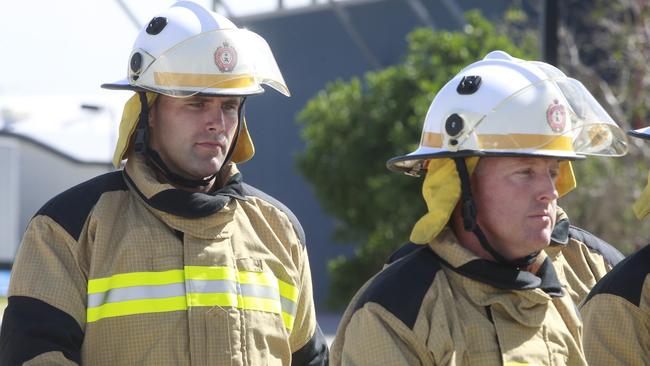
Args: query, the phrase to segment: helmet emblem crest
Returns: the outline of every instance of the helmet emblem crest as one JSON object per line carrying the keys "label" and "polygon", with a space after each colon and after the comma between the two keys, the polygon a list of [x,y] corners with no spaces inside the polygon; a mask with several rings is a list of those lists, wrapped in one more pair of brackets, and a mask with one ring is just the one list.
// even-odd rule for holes
{"label": "helmet emblem crest", "polygon": [[234,47],[230,46],[228,42],[224,42],[222,46],[218,47],[214,54],[215,63],[221,72],[232,72],[237,64],[237,52]]}
{"label": "helmet emblem crest", "polygon": [[555,132],[560,132],[564,130],[566,123],[566,119],[565,106],[559,103],[556,98],[552,104],[548,106],[546,113],[546,118],[547,122],[551,128]]}

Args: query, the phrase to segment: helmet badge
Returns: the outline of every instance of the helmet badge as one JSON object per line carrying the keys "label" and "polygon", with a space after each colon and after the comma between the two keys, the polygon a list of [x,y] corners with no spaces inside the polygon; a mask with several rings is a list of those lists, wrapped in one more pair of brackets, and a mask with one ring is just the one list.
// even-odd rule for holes
{"label": "helmet badge", "polygon": [[217,66],[221,72],[232,72],[237,64],[237,52],[234,47],[230,46],[228,42],[224,42],[222,46],[218,47],[214,55],[214,59]]}
{"label": "helmet badge", "polygon": [[564,130],[566,123],[566,119],[565,106],[559,103],[556,98],[553,103],[548,108],[546,112],[546,116],[547,122],[551,128],[555,132],[560,132]]}

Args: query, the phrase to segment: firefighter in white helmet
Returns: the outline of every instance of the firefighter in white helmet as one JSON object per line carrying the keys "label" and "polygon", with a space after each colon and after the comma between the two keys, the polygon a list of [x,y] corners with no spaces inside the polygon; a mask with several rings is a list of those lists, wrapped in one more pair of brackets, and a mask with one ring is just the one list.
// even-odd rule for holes
{"label": "firefighter in white helmet", "polygon": [[243,106],[247,96],[263,93],[262,85],[270,86],[288,97],[289,92],[266,40],[253,32],[238,28],[225,18],[193,2],[179,1],[152,19],[138,35],[129,59],[127,78],[103,87],[135,91],[135,95],[125,104],[114,160],[116,168],[126,159],[124,169],[97,177],[55,197],[32,218],[14,263],[7,306],[0,335],[0,361],[1,365],[73,365],[327,365],[328,349],[315,317],[310,270],[303,231],[295,216],[279,202],[243,182],[235,164],[252,158],[254,150],[243,115]]}
{"label": "firefighter in white helmet", "polygon": [[[581,312],[584,324],[584,347],[589,365],[650,365],[650,244],[646,246],[627,258],[595,286],[581,306]],[[650,214],[650,174],[647,185],[633,206],[633,211],[640,221]],[[646,140],[650,140],[650,127],[627,132],[630,136]]]}
{"label": "firefighter in white helmet", "polygon": [[628,150],[625,135],[582,85],[548,64],[517,59],[501,51],[494,51],[481,60],[466,67],[440,90],[431,104],[425,120],[419,148],[411,153],[388,161],[389,169],[413,175],[426,174],[422,190],[429,212],[416,223],[410,240],[419,246],[403,254],[365,284],[353,299],[342,319],[332,348],[331,365],[503,365],[554,364],[586,365],[581,340],[581,323],[560,266],[543,250],[549,245],[557,217],[557,199],[576,186],[570,162],[587,154],[620,156]]}

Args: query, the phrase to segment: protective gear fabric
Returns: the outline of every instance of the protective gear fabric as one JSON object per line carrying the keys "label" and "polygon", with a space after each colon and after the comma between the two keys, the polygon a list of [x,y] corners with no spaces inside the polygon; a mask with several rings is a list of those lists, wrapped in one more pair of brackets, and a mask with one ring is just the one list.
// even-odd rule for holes
{"label": "protective gear fabric", "polygon": [[[120,122],[118,139],[113,157],[113,164],[115,168],[119,168],[123,159],[125,158],[128,152],[132,147],[133,140],[132,142],[134,132],[137,126],[141,110],[141,103],[139,97],[136,92],[125,104]],[[149,91],[146,95],[148,107],[151,108],[156,99],[158,94]]]}
{"label": "protective gear fabric", "polygon": [[[141,103],[137,94],[135,94],[125,103],[119,129],[119,135],[113,158],[113,164],[115,168],[119,168],[122,160],[124,160],[132,147],[133,141],[133,134],[137,127],[141,109]],[[246,124],[246,119],[243,117],[242,122],[241,130],[235,146],[231,160],[236,163],[240,163],[245,162],[251,159],[255,153],[255,149]],[[149,109],[154,103],[158,94],[151,92],[146,93]]]}
{"label": "protective gear fabric", "polygon": [[[543,249],[552,261],[560,281],[564,284],[563,288],[567,291],[576,306],[580,305],[594,285],[619,263],[625,258],[615,247],[585,230],[571,224],[567,215],[562,208],[558,206],[556,214],[556,224],[553,230],[550,245]],[[404,245],[393,253],[388,259],[387,264],[392,263],[422,246],[411,242]]]}
{"label": "protective gear fabric", "polygon": [[[428,160],[427,173],[422,188],[422,193],[428,209],[427,213],[417,221],[412,230],[409,241],[419,244],[426,244],[439,234],[448,222],[461,194],[460,180],[453,160],[448,158]],[[561,197],[576,187],[575,178],[569,161],[561,161],[560,170],[556,183],[556,188]],[[465,158],[470,176],[480,158],[477,157]]]}
{"label": "protective gear fabric", "polygon": [[[427,173],[422,186],[422,194],[427,205],[428,211],[423,217],[418,220],[412,230],[410,237],[411,241],[418,244],[425,244],[429,243],[431,239],[437,236],[447,224],[454,209],[460,197],[461,191],[460,179],[459,179],[454,162],[450,159],[433,159],[428,162]],[[478,157],[466,158],[466,163],[470,175],[478,162]]]}
{"label": "protective gear fabric", "polygon": [[565,290],[577,306],[584,300],[593,286],[625,258],[615,247],[587,231],[581,228],[571,225],[569,218],[562,208],[558,206],[556,214],[556,224],[553,230],[550,245],[543,250],[552,261],[557,274]]}
{"label": "protective gear fabric", "polygon": [[562,285],[550,259],[542,252],[537,259],[541,266],[537,274],[506,267],[477,257],[458,244],[451,230],[445,229],[429,246],[419,246],[412,252],[390,264],[365,284],[353,299],[342,318],[331,351],[330,364],[334,366],[385,365],[586,365],[581,343],[581,323],[570,297],[564,294]]}
{"label": "protective gear fabric", "polygon": [[438,93],[431,104],[426,116],[419,147],[411,153],[391,159],[387,164],[389,169],[419,175],[424,168],[426,159],[485,155],[550,157],[573,160],[589,155],[621,156],[627,152],[627,140],[625,134],[579,81],[569,78],[558,69],[542,62],[526,61],[515,58],[502,51],[493,51],[482,60],[467,66],[445,85]]}
{"label": "protective gear fabric", "polygon": [[[139,154],[129,155],[125,170],[109,173],[84,183],[56,197],[41,209],[30,222],[12,270],[8,310],[4,317],[2,335],[2,359],[20,360],[8,364],[163,365],[289,364],[293,363],[327,365],[327,346],[316,322],[309,265],[302,228],[291,212],[269,196],[243,183],[234,163],[225,167],[217,178],[221,188],[211,193],[187,192],[156,180],[154,172]],[[35,317],[48,320],[37,323],[24,321]]]}
{"label": "protective gear fabric", "polygon": [[585,353],[590,366],[629,365],[650,365],[650,244],[646,246],[627,258],[615,268],[596,285],[580,308],[584,326],[584,342]]}

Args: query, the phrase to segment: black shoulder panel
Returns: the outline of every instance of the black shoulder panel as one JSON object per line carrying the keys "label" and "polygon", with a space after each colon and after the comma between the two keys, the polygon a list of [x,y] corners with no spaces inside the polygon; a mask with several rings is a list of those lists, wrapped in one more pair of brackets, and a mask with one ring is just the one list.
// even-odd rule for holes
{"label": "black shoulder panel", "polygon": [[646,246],[631,256],[625,259],[596,284],[585,300],[586,304],[592,297],[598,294],[610,294],[618,296],[625,299],[638,307],[640,304],[641,295],[644,283],[648,275],[650,275],[650,244]]}
{"label": "black shoulder panel", "polygon": [[306,239],[304,231],[299,221],[292,211],[279,201],[273,197],[254,187],[248,184],[243,183],[244,189],[244,194],[250,196],[258,197],[268,202],[286,214],[289,219],[293,225],[296,232],[302,244],[306,246]]}
{"label": "black shoulder panel", "polygon": [[21,365],[25,362],[43,353],[61,351],[66,358],[80,365],[81,361],[80,351],[83,339],[83,333],[77,322],[68,314],[44,302],[30,297],[13,296],[8,298],[8,305],[5,311],[0,332],[0,365]]}
{"label": "black shoulder panel", "polygon": [[585,230],[574,226],[570,226],[569,231],[569,237],[577,240],[585,244],[589,248],[600,254],[611,266],[615,266],[625,258],[615,247],[596,236]]}
{"label": "black shoulder panel", "polygon": [[325,337],[322,332],[319,325],[317,324],[314,334],[310,340],[299,350],[293,353],[291,363],[292,366],[327,366],[329,363],[329,351]]}
{"label": "black shoulder panel", "polygon": [[411,242],[408,242],[393,252],[389,257],[386,263],[387,264],[388,264],[392,263],[401,258],[406,256],[419,248],[423,247],[422,246]]}
{"label": "black shoulder panel", "polygon": [[128,190],[121,171],[115,171],[94,178],[69,189],[53,198],[42,207],[36,214],[36,216],[41,215],[47,216],[51,218],[60,225],[77,241],[88,215],[103,193],[111,191],[124,190]]}
{"label": "black shoulder panel", "polygon": [[355,312],[369,302],[373,302],[379,304],[394,315],[410,328],[413,328],[425,294],[433,282],[437,273],[441,268],[437,258],[428,246],[423,246],[387,267],[376,276],[365,290],[355,305]]}

